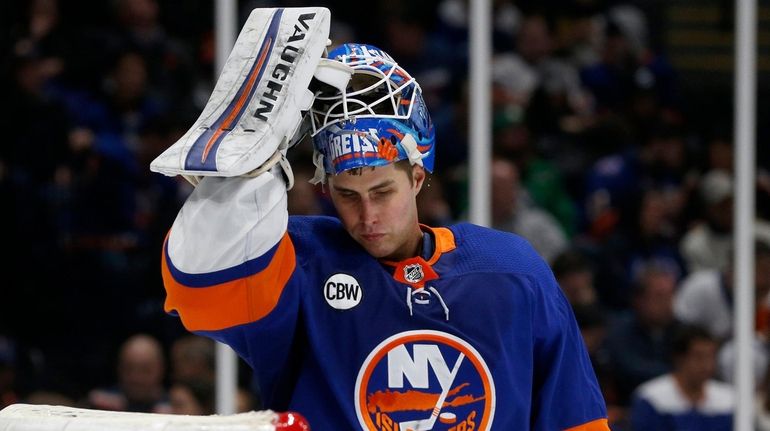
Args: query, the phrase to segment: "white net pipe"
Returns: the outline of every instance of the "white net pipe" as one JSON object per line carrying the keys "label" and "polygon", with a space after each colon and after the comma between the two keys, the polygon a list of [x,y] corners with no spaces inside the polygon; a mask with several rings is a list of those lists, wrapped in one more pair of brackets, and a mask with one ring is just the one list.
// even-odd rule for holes
{"label": "white net pipe", "polygon": [[470,77],[469,148],[470,164],[469,174],[470,222],[484,226],[491,226],[491,180],[490,176],[491,156],[491,48],[491,24],[492,10],[490,0],[474,0],[469,3],[470,10],[469,37]]}
{"label": "white net pipe", "polygon": [[229,415],[194,416],[144,413],[118,412],[75,408],[59,406],[15,404],[0,411],[0,431],[175,431],[274,431],[278,415],[271,411],[252,412]]}
{"label": "white net pipe", "polygon": [[755,133],[756,123],[756,97],[757,15],[757,0],[736,0],[736,59],[734,80],[735,102],[734,122],[735,126],[734,137],[736,145],[735,170],[736,174],[734,211],[735,239],[734,265],[735,289],[734,334],[737,348],[735,371],[735,400],[734,431],[750,431],[754,429],[754,370],[752,364],[752,345],[753,341],[755,304],[754,293],[754,233],[755,201],[754,194],[756,139]]}
{"label": "white net pipe", "polygon": [[[216,349],[216,411],[220,414],[231,414],[236,412],[237,372],[237,358],[235,352],[223,344],[217,342]],[[229,55],[235,43],[237,30],[237,0],[216,0],[215,8],[216,56],[216,69],[217,75],[222,71]]]}

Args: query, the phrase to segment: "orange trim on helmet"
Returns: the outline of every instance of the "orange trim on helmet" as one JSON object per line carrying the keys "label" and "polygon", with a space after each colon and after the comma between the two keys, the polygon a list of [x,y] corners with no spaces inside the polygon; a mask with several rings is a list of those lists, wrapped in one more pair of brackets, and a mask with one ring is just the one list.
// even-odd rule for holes
{"label": "orange trim on helmet", "polygon": [[398,149],[389,141],[387,139],[381,138],[378,144],[378,156],[381,158],[392,162],[398,155]]}
{"label": "orange trim on helmet", "polygon": [[208,330],[218,330],[257,321],[269,314],[276,306],[286,284],[293,273],[296,266],[294,246],[287,232],[281,240],[271,261],[265,269],[253,275],[227,282],[206,287],[189,287],[177,282],[169,270],[166,260],[167,256],[162,256],[162,274],[167,295],[164,307],[166,312],[177,311],[185,328],[191,331]]}
{"label": "orange trim on helmet", "polygon": [[395,129],[390,128],[392,129],[387,129],[387,131],[397,137],[399,141],[404,139],[405,134]]}

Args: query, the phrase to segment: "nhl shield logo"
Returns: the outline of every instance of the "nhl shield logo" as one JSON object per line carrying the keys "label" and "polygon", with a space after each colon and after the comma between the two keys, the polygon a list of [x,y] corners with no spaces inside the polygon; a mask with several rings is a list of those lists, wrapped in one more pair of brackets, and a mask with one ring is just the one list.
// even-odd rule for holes
{"label": "nhl shield logo", "polygon": [[419,283],[424,277],[424,273],[422,265],[418,263],[414,263],[416,264],[412,264],[404,266],[404,279],[410,283]]}

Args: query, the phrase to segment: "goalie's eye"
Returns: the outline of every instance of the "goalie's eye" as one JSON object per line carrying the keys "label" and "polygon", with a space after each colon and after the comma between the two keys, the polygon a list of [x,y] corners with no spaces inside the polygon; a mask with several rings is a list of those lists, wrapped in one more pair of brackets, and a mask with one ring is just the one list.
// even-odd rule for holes
{"label": "goalie's eye", "polygon": [[338,191],[338,196],[343,200],[347,202],[355,202],[359,200],[361,196],[357,193],[350,191]]}
{"label": "goalie's eye", "polygon": [[372,192],[372,197],[375,199],[381,200],[386,198],[393,194],[393,190],[391,189],[378,189]]}

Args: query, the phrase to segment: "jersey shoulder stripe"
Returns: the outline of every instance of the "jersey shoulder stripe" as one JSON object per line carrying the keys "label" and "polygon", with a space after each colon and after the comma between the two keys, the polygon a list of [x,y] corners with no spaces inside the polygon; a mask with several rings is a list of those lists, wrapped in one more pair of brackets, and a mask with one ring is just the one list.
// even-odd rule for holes
{"label": "jersey shoulder stripe", "polygon": [[252,275],[262,271],[272,262],[273,258],[281,243],[285,237],[262,255],[238,265],[228,268],[216,271],[197,274],[189,273],[179,270],[173,263],[168,252],[168,239],[164,244],[164,259],[170,273],[177,282],[187,287],[206,287],[227,282]]}
{"label": "jersey shoulder stripe", "polygon": [[275,246],[271,257],[261,270],[233,280],[207,286],[191,287],[176,279],[169,266],[170,259],[165,254],[165,244],[162,262],[162,273],[167,295],[164,308],[166,312],[177,312],[186,328],[191,331],[206,331],[219,330],[256,321],[267,315],[275,308],[286,285],[295,270],[296,263],[294,246],[288,234],[284,234],[280,242]]}
{"label": "jersey shoulder stripe", "polygon": [[570,428],[564,431],[610,431],[607,418],[595,420],[575,427]]}

